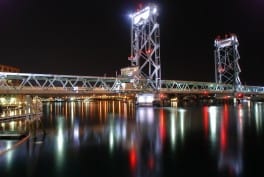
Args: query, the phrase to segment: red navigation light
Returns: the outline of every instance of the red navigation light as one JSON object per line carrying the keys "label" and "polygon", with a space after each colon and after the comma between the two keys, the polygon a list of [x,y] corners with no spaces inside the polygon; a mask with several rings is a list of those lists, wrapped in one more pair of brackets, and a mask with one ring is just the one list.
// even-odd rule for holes
{"label": "red navigation light", "polygon": [[244,94],[243,96],[243,93],[237,93],[236,97],[239,98],[243,98]]}
{"label": "red navigation light", "polygon": [[143,4],[141,3],[140,2],[137,6],[136,11],[140,11],[143,7]]}
{"label": "red navigation light", "polygon": [[218,72],[221,73],[223,73],[225,70],[226,69],[220,66],[218,68]]}
{"label": "red navigation light", "polygon": [[146,54],[150,54],[152,51],[152,49],[148,49],[147,51],[146,49]]}
{"label": "red navigation light", "polygon": [[128,57],[128,60],[133,60],[134,59],[133,55],[132,55]]}
{"label": "red navigation light", "polygon": [[216,37],[216,40],[220,40],[221,38],[220,34],[219,36],[218,34]]}
{"label": "red navigation light", "polygon": [[139,9],[142,9],[143,8],[143,4],[141,3],[139,3],[138,6]]}

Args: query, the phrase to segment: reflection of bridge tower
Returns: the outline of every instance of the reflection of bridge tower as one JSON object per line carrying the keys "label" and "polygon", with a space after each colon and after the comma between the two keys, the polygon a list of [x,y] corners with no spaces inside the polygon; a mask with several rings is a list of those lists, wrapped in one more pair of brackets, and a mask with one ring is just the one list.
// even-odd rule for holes
{"label": "reflection of bridge tower", "polygon": [[155,5],[150,5],[139,11],[134,13],[130,16],[132,20],[131,27],[131,55],[129,58],[132,66],[138,66],[138,74],[134,76],[135,81],[139,81],[139,79],[147,79],[147,84],[151,86],[152,88],[156,89],[160,89],[161,70],[160,65],[160,44],[159,25],[156,21],[158,16],[157,9]]}
{"label": "reflection of bridge tower", "polygon": [[239,74],[241,70],[238,63],[239,57],[240,59],[239,53],[237,48],[239,44],[237,38],[238,37],[234,34],[232,34],[225,37],[224,39],[220,39],[220,37],[217,37],[214,44],[216,48],[215,51],[215,79],[216,83],[225,84],[233,84],[236,92],[237,88],[241,85],[240,77],[239,79]]}

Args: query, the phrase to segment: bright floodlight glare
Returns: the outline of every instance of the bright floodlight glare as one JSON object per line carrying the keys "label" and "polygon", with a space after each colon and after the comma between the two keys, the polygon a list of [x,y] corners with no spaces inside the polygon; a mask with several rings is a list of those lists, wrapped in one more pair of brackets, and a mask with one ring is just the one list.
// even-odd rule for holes
{"label": "bright floodlight glare", "polygon": [[133,24],[136,25],[140,25],[142,23],[143,19],[144,21],[147,20],[150,14],[150,8],[148,5],[147,7],[138,12],[134,13],[132,16],[133,20]]}
{"label": "bright floodlight glare", "polygon": [[231,36],[231,37],[221,40],[215,40],[215,46],[218,47],[222,48],[232,46],[233,42],[237,42],[237,40],[236,36]]}
{"label": "bright floodlight glare", "polygon": [[157,8],[155,6],[152,11],[153,14],[156,14],[157,12]]}

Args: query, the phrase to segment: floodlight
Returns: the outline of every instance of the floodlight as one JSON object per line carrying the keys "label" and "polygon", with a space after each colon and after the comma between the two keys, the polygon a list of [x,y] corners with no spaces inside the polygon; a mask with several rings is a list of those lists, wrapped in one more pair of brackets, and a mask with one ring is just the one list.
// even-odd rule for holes
{"label": "floodlight", "polygon": [[220,40],[222,39],[216,39],[215,42],[215,47],[223,48],[231,46],[235,43],[238,43],[237,37],[233,35],[231,37],[227,38]]}
{"label": "floodlight", "polygon": [[137,12],[132,15],[133,24],[136,25],[141,25],[143,22],[147,20],[150,14],[150,9],[148,5],[147,7]]}
{"label": "floodlight", "polygon": [[156,14],[157,12],[157,8],[155,6],[152,11],[153,14]]}

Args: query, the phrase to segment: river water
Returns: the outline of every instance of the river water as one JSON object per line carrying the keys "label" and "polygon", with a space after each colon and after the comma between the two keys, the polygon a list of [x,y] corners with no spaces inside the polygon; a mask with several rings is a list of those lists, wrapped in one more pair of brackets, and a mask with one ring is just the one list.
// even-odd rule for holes
{"label": "river water", "polygon": [[[264,103],[256,102],[245,102],[235,105],[221,105],[213,106],[191,105],[166,107],[160,108],[154,107],[135,107],[132,103],[119,101],[97,101],[95,102],[48,102],[43,104],[43,116],[36,132],[25,142],[15,148],[0,155],[0,176],[33,176],[53,177],[57,176],[68,177],[89,176],[142,177],[167,177],[171,176],[184,177],[200,176],[207,177],[231,177],[235,176],[248,177],[264,176],[263,168],[264,160]],[[4,149],[15,144],[16,140],[0,140],[0,149]],[[46,135],[42,132],[44,127]]]}

